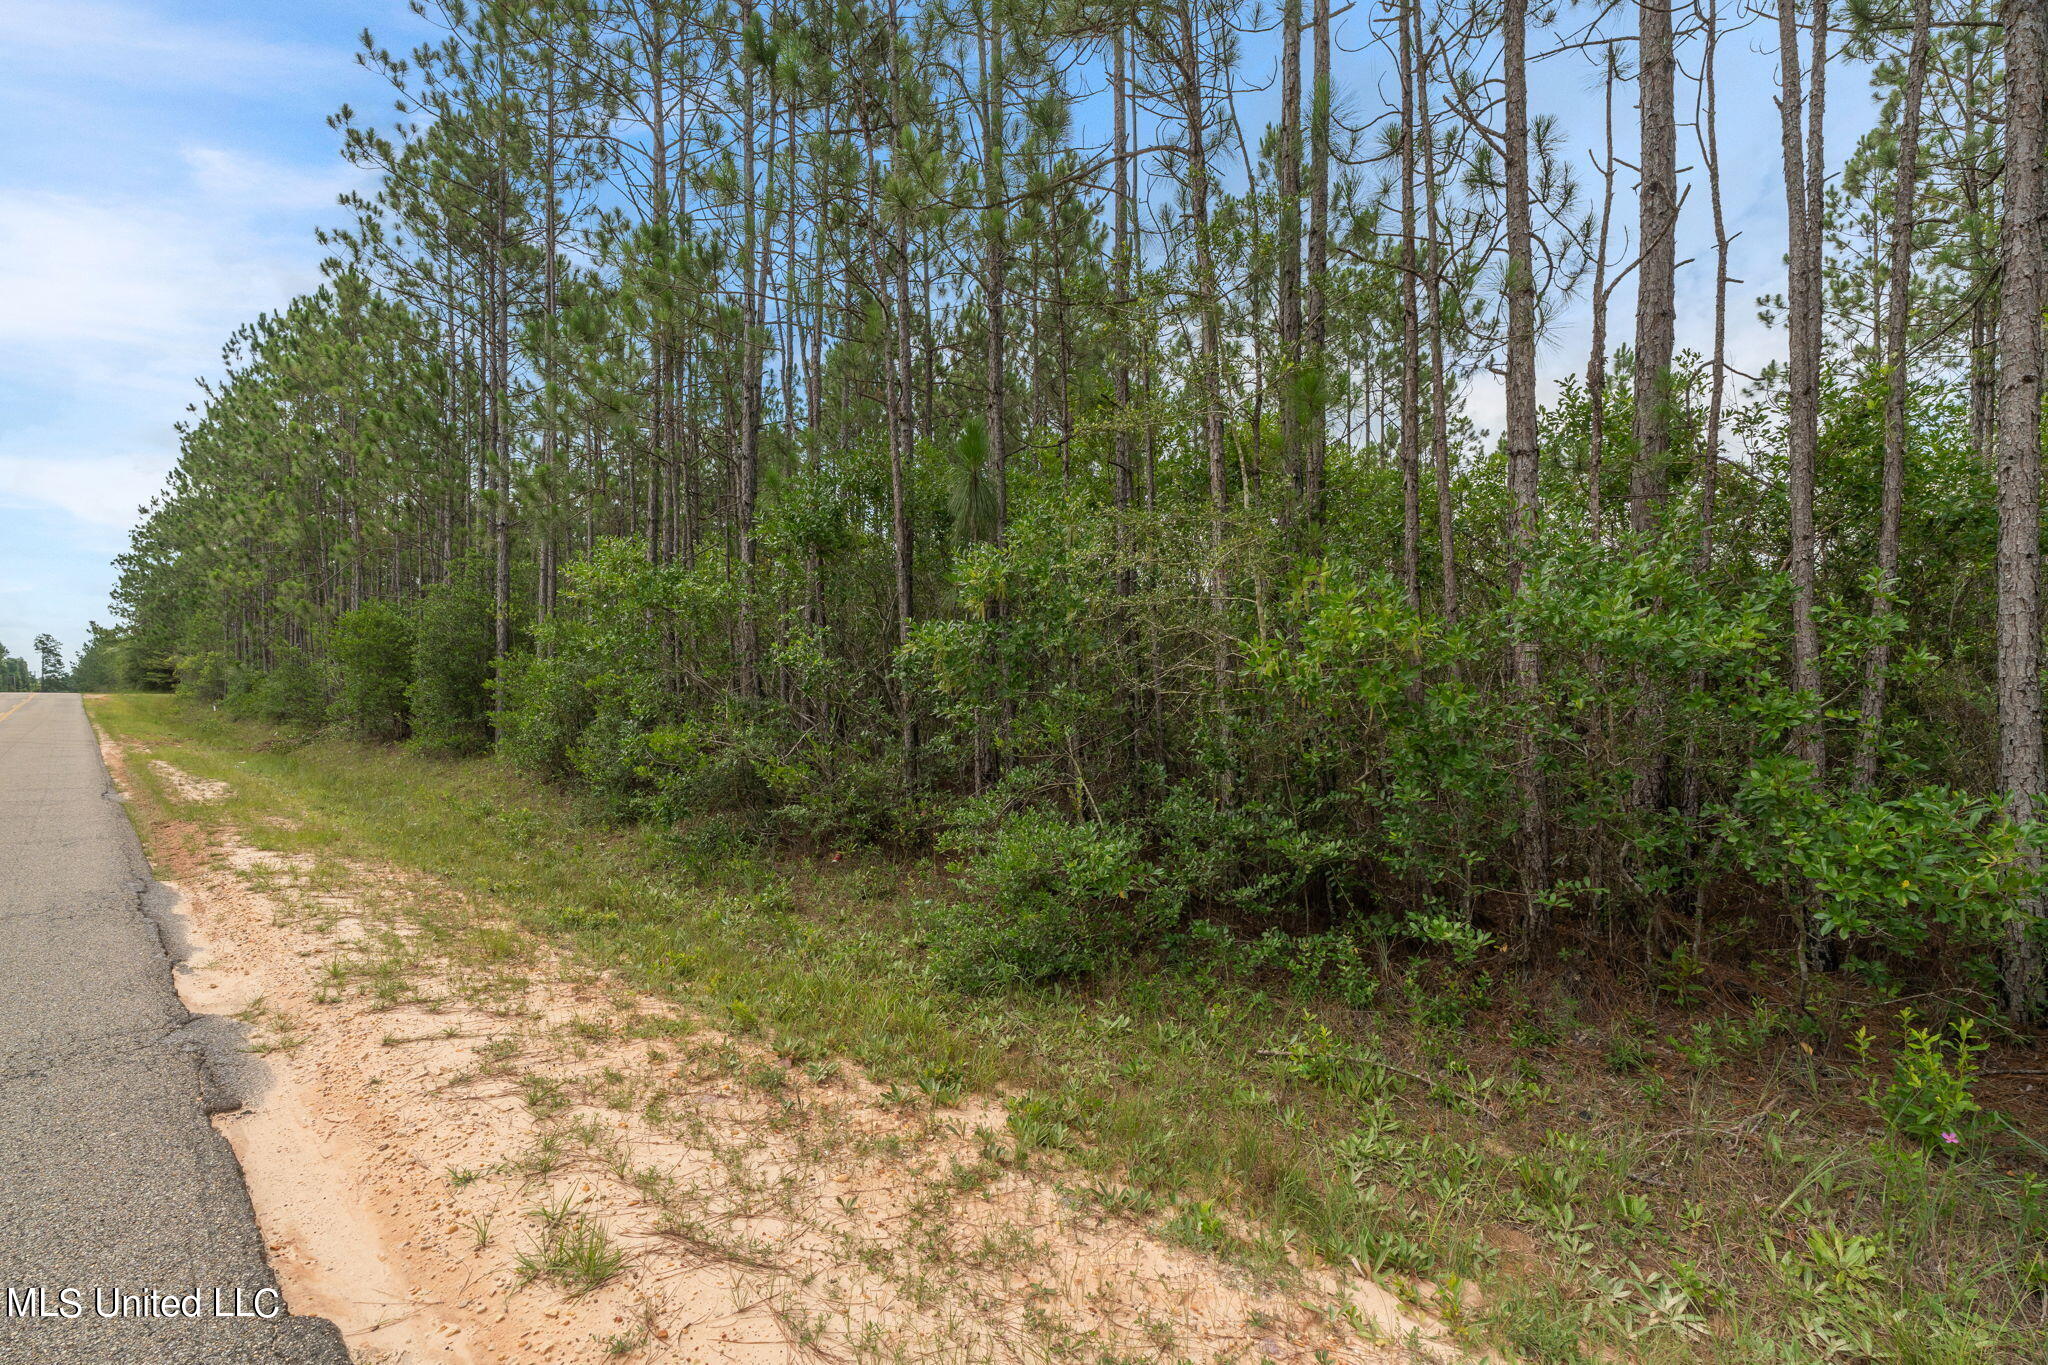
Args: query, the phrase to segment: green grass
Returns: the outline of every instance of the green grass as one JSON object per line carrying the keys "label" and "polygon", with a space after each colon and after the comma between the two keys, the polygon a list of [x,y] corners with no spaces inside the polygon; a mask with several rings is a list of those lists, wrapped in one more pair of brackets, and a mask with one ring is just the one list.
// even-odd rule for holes
{"label": "green grass", "polygon": [[[809,1068],[853,1060],[905,1104],[943,1104],[976,1092],[1008,1096],[1009,1130],[983,1143],[989,1159],[1078,1170],[1105,1209],[1148,1219],[1171,1238],[1279,1278],[1303,1258],[1364,1266],[1475,1345],[1509,1344],[1528,1360],[1797,1361],[1834,1356],[1925,1362],[2025,1361],[2048,1325],[2048,1185],[2020,1163],[2033,1155],[1989,1129],[1958,1160],[1888,1136],[1863,1096],[1892,1074],[1889,1053],[1823,1064],[1806,1039],[1852,1030],[1865,1007],[1842,995],[1818,1030],[1763,1010],[1721,1017],[1645,983],[1604,1031],[1590,1030],[1562,972],[1529,987],[1420,962],[1396,973],[1363,1012],[1205,963],[1145,964],[1088,987],[975,998],[941,989],[927,967],[919,900],[945,894],[933,867],[756,856],[686,830],[622,829],[495,761],[430,759],[403,749],[286,736],[156,695],[92,701],[101,727],[194,775],[232,785],[221,802],[174,804],[146,763],[135,763],[145,837],[166,837],[150,814],[229,823],[256,846],[321,858],[370,858],[428,874],[640,989],[684,1002]],[[519,956],[500,927],[466,930],[471,960]],[[1482,1291],[1469,1308],[1454,1287],[1467,1281]]]}
{"label": "green grass", "polygon": [[[546,1281],[574,1296],[590,1293],[616,1277],[625,1267],[626,1257],[601,1224],[561,1206],[536,1209],[533,1215],[541,1224],[532,1247],[518,1256],[515,1264],[526,1279]],[[487,1229],[479,1232],[479,1249],[487,1239]]]}

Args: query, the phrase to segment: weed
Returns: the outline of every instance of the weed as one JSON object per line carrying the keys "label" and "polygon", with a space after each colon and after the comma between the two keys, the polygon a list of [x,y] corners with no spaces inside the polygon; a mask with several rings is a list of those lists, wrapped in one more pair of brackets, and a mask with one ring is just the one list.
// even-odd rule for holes
{"label": "weed", "polygon": [[543,1133],[536,1137],[534,1144],[525,1154],[512,1160],[508,1165],[514,1173],[537,1179],[544,1178],[559,1170],[565,1158],[561,1134]]}
{"label": "weed", "polygon": [[917,1082],[919,1088],[935,1105],[946,1106],[958,1105],[964,1094],[965,1084],[964,1072],[957,1065],[939,1065],[925,1068],[919,1075]]}
{"label": "weed", "polygon": [[1663,963],[1657,979],[1657,988],[1680,1007],[1690,1007],[1698,1004],[1704,996],[1704,967],[1688,945],[1682,945]]}
{"label": "weed", "polygon": [[1556,1030],[1543,1020],[1533,1017],[1526,1017],[1511,1024],[1509,1031],[1510,1042],[1517,1048],[1530,1050],[1554,1048],[1562,1040]]}
{"label": "weed", "polygon": [[1627,1034],[1616,1034],[1608,1039],[1603,1060],[1607,1069],[1618,1075],[1628,1075],[1642,1070],[1650,1064],[1650,1055],[1640,1040]]}
{"label": "weed", "polygon": [[1504,1341],[1526,1359],[1547,1365],[1578,1365],[1587,1358],[1578,1347],[1583,1331],[1579,1319],[1569,1305],[1544,1295],[1517,1294],[1509,1297],[1487,1315],[1487,1323],[1498,1331]]}
{"label": "weed", "polygon": [[1654,1216],[1654,1208],[1646,1197],[1627,1191],[1615,1192],[1610,1202],[1613,1213],[1622,1225],[1632,1230],[1640,1230],[1648,1226]]}
{"label": "weed", "polygon": [[1010,1129],[1016,1141],[1016,1155],[1020,1162],[1027,1151],[1061,1151],[1072,1145],[1073,1133],[1069,1115],[1063,1106],[1053,1101],[1036,1098],[1025,1098],[1011,1103],[1008,1119]]}
{"label": "weed", "polygon": [[1219,1252],[1229,1247],[1233,1240],[1226,1224],[1212,1201],[1197,1201],[1182,1204],[1163,1230],[1168,1239],[1198,1251]]}
{"label": "weed", "polygon": [[573,1296],[588,1294],[617,1276],[624,1267],[625,1253],[613,1244],[602,1225],[584,1216],[544,1206],[534,1212],[543,1222],[536,1244],[517,1258],[517,1266],[523,1278],[551,1282]]}
{"label": "weed", "polygon": [[[1890,1083],[1880,1091],[1873,1085],[1867,1100],[1893,1131],[1923,1142],[1958,1148],[1979,1129],[1982,1107],[1973,1094],[1979,1056],[1987,1046],[1968,1017],[1955,1022],[1950,1039],[1935,1031],[1912,1026],[1913,1011],[1901,1012],[1906,1042],[1896,1058]],[[1860,1053],[1868,1054],[1868,1035],[1859,1030]]]}
{"label": "weed", "polygon": [[640,1327],[629,1331],[611,1334],[600,1339],[599,1344],[610,1357],[623,1357],[631,1355],[645,1348],[649,1340],[649,1333],[646,1328]]}
{"label": "weed", "polygon": [[568,1106],[569,1100],[565,1087],[559,1079],[535,1073],[529,1073],[521,1078],[520,1085],[525,1102],[532,1113],[538,1118],[546,1118],[558,1113]]}
{"label": "weed", "polygon": [[1710,1072],[1719,1068],[1725,1060],[1719,1049],[1720,1034],[1711,1023],[1702,1021],[1694,1024],[1688,1033],[1669,1036],[1666,1041],[1686,1062],[1698,1071]]}
{"label": "weed", "polygon": [[784,1093],[789,1087],[788,1073],[782,1068],[766,1063],[753,1063],[745,1069],[742,1079],[753,1088],[772,1095]]}

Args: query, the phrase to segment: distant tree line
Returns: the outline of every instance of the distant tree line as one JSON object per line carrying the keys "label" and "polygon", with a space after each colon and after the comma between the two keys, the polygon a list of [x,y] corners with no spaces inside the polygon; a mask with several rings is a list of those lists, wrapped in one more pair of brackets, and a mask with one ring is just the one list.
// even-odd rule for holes
{"label": "distant tree line", "polygon": [[[1071,976],[1205,925],[1315,939],[1340,963],[1405,939],[1426,951],[1705,960],[1780,953],[1784,971],[1936,976],[2038,1018],[2048,1007],[2034,805],[2043,796],[2039,488],[2043,289],[2042,6],[1960,0],[1532,7],[1523,0],[1384,0],[1338,13],[1327,0],[1283,0],[1272,16],[1230,1],[442,0],[439,38],[401,55],[366,36],[361,60],[393,87],[394,121],[335,115],[348,158],[377,177],[330,232],[326,286],[242,328],[121,568],[122,666],[256,714],[513,758],[645,820],[738,819],[763,837],[949,848],[972,896],[943,935],[948,971],[975,984]],[[1786,351],[1754,377],[1733,370],[1718,70],[1736,42],[1775,53],[1788,287],[1761,302]],[[1538,347],[1574,300],[1594,323],[1583,373],[1539,404]],[[1578,62],[1595,93],[1570,128],[1531,106],[1529,71]],[[1869,81],[1880,116],[1845,147],[1825,145],[1828,79]],[[1702,354],[1676,349],[1677,280],[1704,279],[1714,339]],[[1475,428],[1466,399],[1491,374],[1504,386],[1504,430]],[[1712,224],[1710,257],[1679,261],[1680,215]],[[1636,300],[1626,343],[1610,334],[1610,303],[1625,282]],[[1273,122],[1245,124],[1272,62]]]}
{"label": "distant tree line", "polygon": [[37,661],[32,665],[27,659],[15,657],[0,642],[0,691],[84,692],[110,690],[125,684],[140,685],[142,680],[132,676],[121,657],[122,641],[121,633],[93,623],[88,626],[88,641],[67,668],[61,644],[47,632],[34,637],[31,651]]}

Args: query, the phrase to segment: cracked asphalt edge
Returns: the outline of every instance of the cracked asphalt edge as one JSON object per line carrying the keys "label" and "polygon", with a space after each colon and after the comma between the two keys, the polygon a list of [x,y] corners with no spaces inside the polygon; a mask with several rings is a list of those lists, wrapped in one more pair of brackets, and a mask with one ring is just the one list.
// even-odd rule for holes
{"label": "cracked asphalt edge", "polygon": [[[158,953],[171,977],[168,983],[178,1023],[155,1040],[156,1044],[194,1055],[202,1108],[207,1118],[251,1108],[271,1087],[271,1071],[263,1059],[248,1048],[248,1026],[229,1016],[192,1012],[177,989],[176,974],[189,971],[198,950],[180,908],[183,898],[178,889],[155,879],[129,797],[119,788],[98,747],[99,727],[89,722],[103,779],[102,798],[122,809],[124,837],[119,840],[131,874],[127,884],[138,916],[151,928]],[[277,1284],[239,1159],[224,1135],[209,1122],[207,1140],[217,1144],[239,1177],[234,1187],[250,1223],[258,1228],[258,1243],[264,1247],[264,1270]],[[291,1313],[287,1320],[330,1333],[344,1363],[349,1358],[338,1331],[328,1319]]]}

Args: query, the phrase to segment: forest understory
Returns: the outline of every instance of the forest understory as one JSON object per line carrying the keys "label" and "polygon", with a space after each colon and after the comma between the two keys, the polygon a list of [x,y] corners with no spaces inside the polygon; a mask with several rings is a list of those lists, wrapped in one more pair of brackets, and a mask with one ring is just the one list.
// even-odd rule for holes
{"label": "forest understory", "polygon": [[[2028,1361],[2047,1330],[2048,1067],[2021,1036],[1973,1033],[1969,1012],[1827,977],[1798,998],[1780,946],[1753,945],[1676,973],[1586,944],[1533,981],[1502,964],[1402,953],[1366,1003],[1346,1002],[1297,954],[1247,955],[1196,941],[1073,989],[957,992],[935,978],[927,934],[950,875],[932,861],[803,854],[745,845],[725,824],[632,828],[490,760],[446,760],[231,721],[173,698],[129,695],[91,701],[163,874],[223,906],[199,914],[227,957],[270,949],[300,984],[237,1004],[259,1050],[329,1071],[352,1033],[389,1079],[352,1082],[358,1103],[384,1083],[420,1189],[386,1190],[393,1218],[419,1220],[477,1308],[466,1348],[518,1360],[502,1316],[566,1357],[714,1359],[931,1360],[901,1334],[924,1313],[955,1324],[935,1358],[1208,1361],[1495,1359]],[[892,1210],[941,1188],[960,1206],[868,1226],[876,1247],[849,1250],[785,1210],[793,1168],[826,1189],[853,1167]],[[763,1355],[678,1325],[713,1319],[705,1286],[757,1294]],[[1142,1271],[1178,1292],[1091,1301],[1083,1290]],[[698,1114],[691,1160],[635,1143]],[[916,1250],[917,1227],[983,1225],[982,1242]],[[672,1172],[659,1201],[632,1183],[650,1151]],[[479,1085],[517,1135],[479,1138]],[[654,1295],[674,1263],[696,1266],[684,1294]],[[1044,1216],[1019,1216],[1014,1202],[1033,1187],[1054,1201]],[[557,1231],[598,1238],[555,1256]]]}

